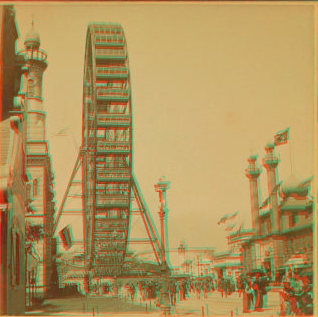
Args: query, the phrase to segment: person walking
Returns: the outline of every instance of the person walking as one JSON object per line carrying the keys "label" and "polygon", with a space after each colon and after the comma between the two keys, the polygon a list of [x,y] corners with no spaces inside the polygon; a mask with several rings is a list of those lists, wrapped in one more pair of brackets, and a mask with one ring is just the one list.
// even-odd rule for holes
{"label": "person walking", "polygon": [[255,306],[254,305],[255,302],[254,295],[253,283],[250,279],[247,284],[246,290],[247,296],[247,310],[249,311],[253,311]]}
{"label": "person walking", "polygon": [[252,287],[254,291],[254,308],[256,311],[259,307],[260,300],[259,293],[258,283],[257,282],[255,277],[253,281]]}

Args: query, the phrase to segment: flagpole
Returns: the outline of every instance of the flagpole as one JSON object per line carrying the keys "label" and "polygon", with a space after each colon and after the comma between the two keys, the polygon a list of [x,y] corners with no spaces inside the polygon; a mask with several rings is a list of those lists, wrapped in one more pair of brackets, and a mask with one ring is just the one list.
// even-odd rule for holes
{"label": "flagpole", "polygon": [[288,139],[289,144],[290,160],[291,170],[291,174],[293,171],[293,157],[292,152],[291,141],[290,128],[288,132],[289,134],[289,141]]}

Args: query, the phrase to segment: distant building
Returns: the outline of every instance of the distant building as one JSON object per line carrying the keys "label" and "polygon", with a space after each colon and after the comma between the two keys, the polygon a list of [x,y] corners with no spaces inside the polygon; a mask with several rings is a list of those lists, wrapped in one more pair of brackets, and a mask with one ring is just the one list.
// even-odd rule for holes
{"label": "distant building", "polygon": [[[195,277],[211,275],[213,272],[213,258],[216,247],[188,247],[183,241],[178,248],[171,248],[167,251],[169,260],[169,264],[172,274],[175,275],[195,276]],[[152,261],[152,251],[144,251],[136,254],[139,259],[147,263]]]}
{"label": "distant building", "polygon": [[309,195],[310,179],[306,180],[302,180],[293,173],[287,180],[280,182],[279,181],[277,168],[281,158],[275,153],[275,148],[274,144],[268,144],[265,149],[266,153],[263,164],[267,171],[269,197],[261,204],[260,200],[261,196],[259,182],[259,178],[262,171],[261,167],[257,163],[257,157],[255,154],[248,159],[249,163],[246,174],[250,181],[251,197],[251,205],[254,234],[243,244],[243,261],[245,269],[248,271],[255,268],[265,268],[271,275],[273,281],[280,282],[288,266],[293,263],[292,258],[297,254],[301,255],[301,266],[312,266],[313,260],[313,198]]}
{"label": "distant building", "polygon": [[230,233],[227,238],[228,240],[228,250],[223,252],[218,252],[214,254],[214,269],[216,273],[216,276],[220,277],[224,277],[232,275],[238,276],[241,271],[243,267],[242,250],[242,245],[254,234],[254,230],[250,229],[245,229],[241,226],[239,229]]}
{"label": "distant building", "polygon": [[52,235],[55,207],[53,184],[53,178],[52,164],[48,142],[46,136],[46,111],[44,106],[42,90],[43,86],[43,74],[48,65],[47,60],[47,53],[40,48],[40,37],[32,21],[32,26],[26,36],[24,41],[25,49],[19,52],[19,56],[25,57],[26,61],[25,65],[29,70],[27,80],[26,126],[26,171],[31,182],[28,186],[28,190],[32,195],[32,199],[31,212],[26,214],[26,222],[32,225],[41,225],[45,230],[46,236],[35,245],[31,254],[28,254],[27,283],[29,287],[35,289],[36,296],[42,298],[47,296],[52,279]]}
{"label": "distant building", "polygon": [[1,115],[0,130],[0,148],[1,158],[0,181],[0,210],[1,214],[0,225],[1,238],[0,253],[0,313],[4,315],[24,315],[25,309],[25,246],[24,242],[25,232],[25,214],[29,207],[29,199],[27,189],[28,181],[25,168],[26,148],[24,130],[26,126],[25,109],[25,93],[27,68],[22,67],[25,61],[23,57],[16,55],[16,41],[19,35],[15,19],[15,12],[12,5],[0,6],[0,111]]}

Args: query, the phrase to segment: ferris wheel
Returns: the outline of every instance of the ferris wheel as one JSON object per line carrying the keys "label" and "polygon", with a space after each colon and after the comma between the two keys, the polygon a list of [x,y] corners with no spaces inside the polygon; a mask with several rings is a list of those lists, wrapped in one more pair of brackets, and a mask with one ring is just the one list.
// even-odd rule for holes
{"label": "ferris wheel", "polygon": [[[136,206],[142,218],[151,244],[158,264],[162,263],[162,246],[149,212],[133,172],[132,102],[129,63],[127,45],[123,29],[120,24],[102,23],[92,23],[88,25],[85,52],[82,115],[82,143],[76,163],[57,218],[54,231],[57,232],[58,224],[63,212],[68,212],[66,207],[68,198],[72,196],[72,187],[80,183],[82,189],[81,199],[83,223],[84,264],[86,272],[93,272],[94,276],[119,276],[123,274],[125,260],[128,242],[133,243],[129,236],[132,213],[136,213]],[[81,182],[75,182],[75,175],[81,168],[82,176]]]}

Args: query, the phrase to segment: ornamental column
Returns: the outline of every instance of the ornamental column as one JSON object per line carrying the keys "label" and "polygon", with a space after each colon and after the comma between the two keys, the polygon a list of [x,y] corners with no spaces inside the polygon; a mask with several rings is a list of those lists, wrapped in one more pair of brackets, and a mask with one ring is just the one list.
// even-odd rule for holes
{"label": "ornamental column", "polygon": [[159,214],[160,219],[161,231],[162,253],[162,265],[167,267],[168,255],[167,251],[167,247],[169,247],[168,238],[168,213],[169,209],[167,207],[166,195],[166,191],[170,188],[170,182],[165,180],[165,176],[161,177],[158,182],[155,186],[155,190],[159,193],[160,204],[161,203]]}
{"label": "ornamental column", "polygon": [[266,153],[263,163],[264,167],[267,169],[268,181],[268,191],[270,199],[271,213],[271,225],[272,231],[276,232],[280,232],[280,214],[278,193],[277,189],[278,179],[278,175],[277,166],[280,161],[279,157],[275,152],[275,145],[272,143],[270,143],[265,147]]}
{"label": "ornamental column", "polygon": [[261,193],[260,192],[259,178],[262,171],[261,165],[260,167],[257,163],[257,161],[258,155],[251,155],[248,160],[249,164],[247,169],[246,170],[246,175],[249,179],[250,183],[250,191],[251,205],[252,221],[253,229],[256,229],[258,236],[261,232],[261,224],[259,218],[259,210]]}
{"label": "ornamental column", "polygon": [[168,226],[167,217],[168,211],[166,199],[166,193],[167,189],[171,186],[169,181],[165,181],[164,175],[155,185],[155,189],[159,194],[160,203],[161,203],[159,214],[160,220],[161,230],[162,256],[161,271],[162,275],[160,304],[162,311],[162,315],[170,315],[171,311],[171,308],[169,295],[169,291],[168,289],[170,281],[169,282],[170,269],[167,263],[168,255],[167,250],[167,246],[169,246],[168,239]]}

